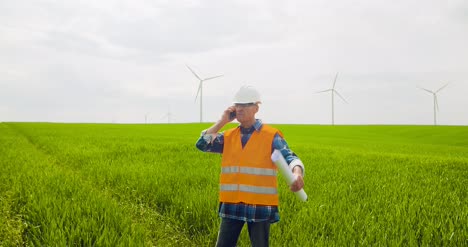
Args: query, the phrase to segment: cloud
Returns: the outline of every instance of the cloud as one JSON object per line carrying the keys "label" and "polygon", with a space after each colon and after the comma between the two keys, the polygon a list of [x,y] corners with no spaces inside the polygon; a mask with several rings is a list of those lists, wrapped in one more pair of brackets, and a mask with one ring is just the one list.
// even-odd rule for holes
{"label": "cloud", "polygon": [[406,1],[362,0],[356,1],[326,0],[312,1],[146,1],[20,1],[0,1],[0,113],[3,119],[20,119],[70,121],[109,121],[113,118],[128,122],[141,121],[144,114],[163,115],[169,106],[179,121],[198,121],[198,102],[194,102],[198,82],[185,67],[186,62],[203,77],[221,74],[226,76],[206,83],[204,89],[204,113],[206,121],[215,121],[241,84],[253,84],[260,88],[266,99],[260,115],[271,122],[329,123],[329,97],[313,93],[331,87],[335,73],[340,72],[337,88],[350,104],[337,103],[337,123],[425,123],[427,112],[420,112],[432,100],[417,89],[416,85],[437,89],[446,81],[454,82],[440,98],[442,123],[468,123],[467,114],[462,114],[459,109],[468,104],[462,92],[467,91],[468,40],[467,3],[461,0],[437,1],[410,0]]}

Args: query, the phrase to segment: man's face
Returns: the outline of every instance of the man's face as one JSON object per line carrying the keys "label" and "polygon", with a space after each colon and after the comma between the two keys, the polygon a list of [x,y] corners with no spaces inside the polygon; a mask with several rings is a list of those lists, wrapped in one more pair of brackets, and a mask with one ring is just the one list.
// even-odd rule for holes
{"label": "man's face", "polygon": [[258,111],[259,108],[257,104],[253,103],[249,103],[245,104],[235,104],[236,112],[236,116],[237,120],[241,123],[247,121],[251,121],[255,119],[255,115]]}

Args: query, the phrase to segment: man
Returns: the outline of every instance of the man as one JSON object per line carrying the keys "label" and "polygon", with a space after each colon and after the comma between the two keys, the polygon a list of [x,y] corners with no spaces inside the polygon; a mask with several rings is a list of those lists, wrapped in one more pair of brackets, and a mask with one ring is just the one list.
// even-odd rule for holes
{"label": "man", "polygon": [[[235,95],[233,105],[226,109],[219,120],[210,128],[202,132],[201,136],[195,146],[202,151],[222,154],[222,166],[220,178],[220,197],[219,214],[221,221],[216,247],[235,246],[243,226],[246,221],[252,246],[269,246],[269,236],[270,224],[279,221],[277,182],[277,168],[271,160],[271,155],[274,149],[279,149],[297,178],[290,188],[294,192],[299,191],[304,185],[303,178],[304,166],[297,156],[290,150],[280,131],[255,118],[261,102],[260,95],[256,89],[250,86],[243,86]],[[234,120],[236,117],[241,126],[218,133],[226,124]]]}

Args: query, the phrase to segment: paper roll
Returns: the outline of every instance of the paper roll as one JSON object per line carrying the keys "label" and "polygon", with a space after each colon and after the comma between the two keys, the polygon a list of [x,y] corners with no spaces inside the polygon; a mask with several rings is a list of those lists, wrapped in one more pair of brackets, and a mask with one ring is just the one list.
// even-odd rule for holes
{"label": "paper roll", "polygon": [[[296,178],[292,172],[283,156],[280,151],[275,149],[271,156],[272,161],[273,161],[280,171],[280,172],[286,180],[287,184],[290,185],[296,180]],[[300,190],[296,192],[294,192],[298,198],[302,201],[307,201],[307,195],[303,189]]]}

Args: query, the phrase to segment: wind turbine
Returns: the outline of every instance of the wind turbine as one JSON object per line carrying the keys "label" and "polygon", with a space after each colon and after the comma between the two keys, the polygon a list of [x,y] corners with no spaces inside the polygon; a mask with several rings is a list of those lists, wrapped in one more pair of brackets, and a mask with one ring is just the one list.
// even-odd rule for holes
{"label": "wind turbine", "polygon": [[434,125],[437,125],[436,117],[436,113],[439,109],[438,105],[437,94],[439,92],[449,84],[450,83],[446,83],[446,84],[437,90],[436,91],[432,91],[424,88],[418,87],[420,89],[428,92],[432,94],[433,96],[433,102],[434,120]]}
{"label": "wind turbine", "polygon": [[209,80],[217,78],[222,76],[224,75],[219,75],[202,79],[202,78],[197,75],[187,64],[186,66],[199,81],[199,84],[196,97],[195,96],[195,101],[197,100],[199,93],[200,95],[200,123],[201,123],[203,119],[202,109],[202,105],[203,87],[203,82]]}
{"label": "wind turbine", "polygon": [[167,117],[168,121],[168,125],[171,121],[171,118],[172,114],[170,110],[170,107],[168,107],[168,112],[162,117],[160,118],[163,119]]}
{"label": "wind turbine", "polygon": [[147,121],[149,113],[146,113],[145,116],[145,124],[147,124]]}
{"label": "wind turbine", "polygon": [[334,80],[333,86],[332,88],[321,91],[315,92],[317,93],[321,93],[330,91],[331,93],[331,99],[332,105],[331,103],[332,109],[332,125],[334,125],[334,97],[335,93],[345,102],[347,103],[347,101],[339,94],[337,90],[335,90],[335,85],[337,80],[338,74],[339,73],[337,73]]}

